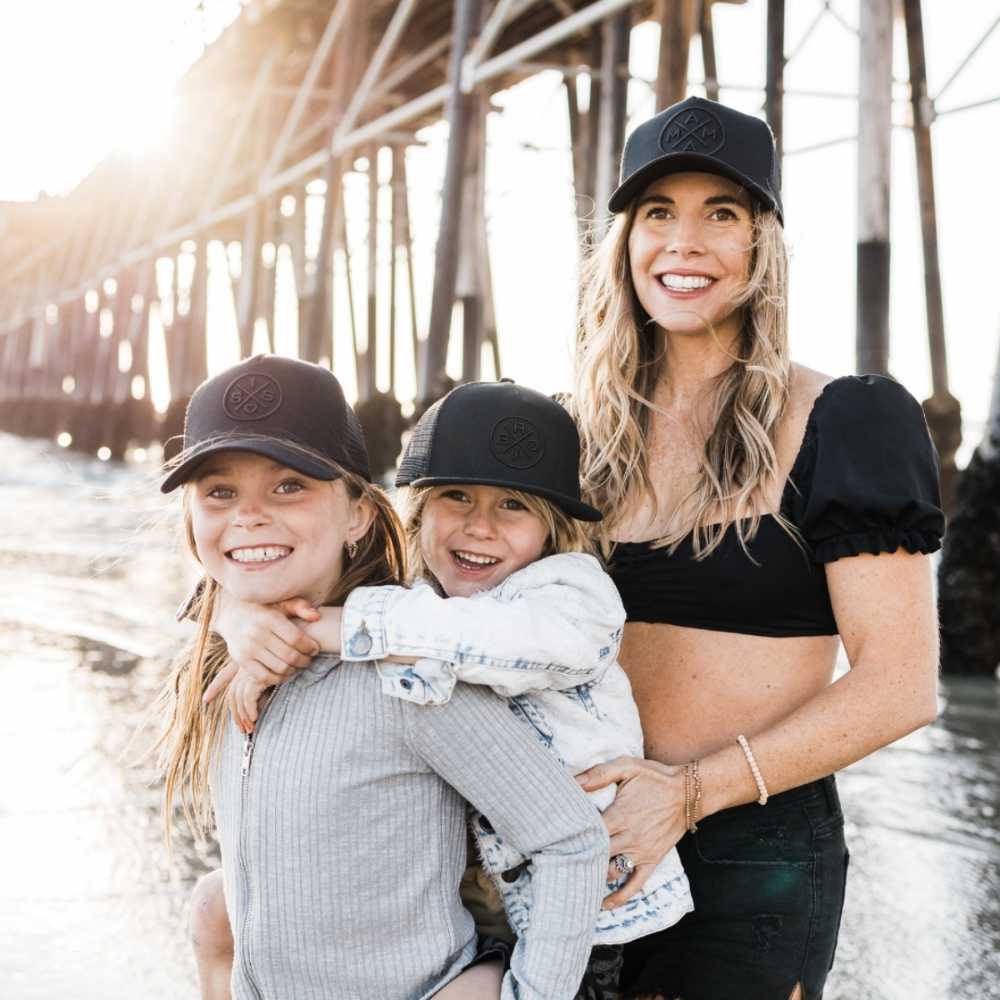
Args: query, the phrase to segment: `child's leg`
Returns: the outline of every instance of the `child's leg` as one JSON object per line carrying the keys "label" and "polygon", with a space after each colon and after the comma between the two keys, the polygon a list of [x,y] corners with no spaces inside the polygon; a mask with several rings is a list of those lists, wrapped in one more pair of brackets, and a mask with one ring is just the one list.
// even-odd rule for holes
{"label": "child's leg", "polygon": [[503,964],[499,961],[491,961],[478,964],[468,969],[450,983],[443,989],[434,995],[434,1000],[499,1000],[503,975]]}
{"label": "child's leg", "polygon": [[193,890],[191,902],[191,935],[198,971],[202,1000],[231,1000],[230,983],[232,969],[234,943],[225,905],[222,872],[221,868],[202,877]]}

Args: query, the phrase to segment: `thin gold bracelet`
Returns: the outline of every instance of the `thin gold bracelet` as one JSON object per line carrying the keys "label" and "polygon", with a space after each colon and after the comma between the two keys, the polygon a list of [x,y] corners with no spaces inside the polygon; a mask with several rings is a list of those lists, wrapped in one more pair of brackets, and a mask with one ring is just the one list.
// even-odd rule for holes
{"label": "thin gold bracelet", "polygon": [[684,783],[684,799],[685,821],[685,827],[689,832],[691,829],[691,785],[689,764],[685,764],[683,769]]}
{"label": "thin gold bracelet", "polygon": [[757,803],[762,806],[766,804],[768,800],[768,790],[747,739],[744,735],[740,734],[736,739],[746,759],[759,793]]}
{"label": "thin gold bracelet", "polygon": [[685,820],[688,832],[693,833],[698,831],[697,821],[700,817],[700,806],[702,795],[702,785],[699,770],[699,761],[695,760],[684,765],[685,801]]}

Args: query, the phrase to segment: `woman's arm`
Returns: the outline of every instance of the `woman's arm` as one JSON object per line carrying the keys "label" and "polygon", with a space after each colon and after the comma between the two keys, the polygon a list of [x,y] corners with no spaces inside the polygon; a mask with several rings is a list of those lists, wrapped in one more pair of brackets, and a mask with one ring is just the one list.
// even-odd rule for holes
{"label": "woman's arm", "polygon": [[504,701],[482,688],[460,685],[448,705],[436,710],[407,706],[405,714],[412,748],[471,804],[489,818],[496,830],[532,862],[532,911],[529,931],[517,941],[502,993],[503,1000],[569,1000],[574,997],[586,967],[604,883],[608,840],[598,812],[573,782],[555,756],[542,747],[513,716]]}
{"label": "woman's arm", "polygon": [[[831,774],[932,721],[937,715],[938,634],[929,557],[898,551],[891,554],[854,556],[828,564],[826,570],[834,612],[851,668],[848,673],[778,723],[759,733],[746,733],[769,793],[776,793]],[[636,892],[656,863],[684,833],[683,769],[653,762],[624,758],[592,768],[578,779],[588,791],[619,781],[615,803],[603,814],[611,836],[611,853],[626,853],[640,866],[626,885],[604,903],[617,906]],[[700,760],[703,815],[758,799],[758,791],[742,751],[735,742]]]}
{"label": "woman's arm", "polygon": [[[776,725],[752,737],[752,749],[769,791],[779,792],[833,773],[933,721],[937,715],[939,642],[930,557],[901,551],[890,554],[855,556],[826,565],[832,606],[851,669],[844,676]],[[738,763],[750,774],[738,746],[708,757],[702,764],[707,809],[713,811],[758,798],[755,784],[740,788]]]}

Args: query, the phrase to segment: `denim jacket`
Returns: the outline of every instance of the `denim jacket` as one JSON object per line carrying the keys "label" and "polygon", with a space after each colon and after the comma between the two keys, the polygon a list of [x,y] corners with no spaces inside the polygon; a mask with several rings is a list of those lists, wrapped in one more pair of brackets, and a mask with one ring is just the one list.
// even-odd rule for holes
{"label": "denim jacket", "polygon": [[[343,612],[342,647],[344,660],[377,660],[383,693],[423,706],[448,703],[457,681],[489,686],[508,699],[511,710],[573,774],[622,755],[643,756],[643,741],[639,717],[628,679],[617,660],[625,616],[616,588],[595,557],[575,552],[543,558],[510,575],[496,587],[469,598],[444,598],[430,586],[356,588],[348,598]],[[675,849],[670,851],[651,874],[642,891],[623,905],[599,915],[594,944],[619,944],[670,926],[692,908],[689,887]],[[514,931],[524,933],[532,904],[532,869],[494,830],[486,817],[474,815],[472,825],[483,866],[494,877]],[[616,789],[612,786],[590,794],[601,811],[613,801]],[[413,665],[393,664],[382,659],[394,655],[417,658]],[[609,883],[609,893],[622,883]]]}

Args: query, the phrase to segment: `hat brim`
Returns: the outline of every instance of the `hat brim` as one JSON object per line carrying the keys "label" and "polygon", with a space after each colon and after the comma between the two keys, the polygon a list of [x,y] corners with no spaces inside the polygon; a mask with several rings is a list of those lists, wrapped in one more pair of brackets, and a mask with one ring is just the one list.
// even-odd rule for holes
{"label": "hat brim", "polygon": [[449,476],[445,477],[423,477],[402,484],[397,478],[396,486],[420,487],[453,484],[482,485],[515,490],[546,499],[575,519],[588,522],[597,522],[603,520],[603,515],[599,510],[579,500],[559,492],[540,488],[527,489],[523,486],[514,486],[508,481],[477,477],[464,477]]}
{"label": "hat brim", "polygon": [[271,459],[312,478],[329,481],[340,478],[340,473],[330,465],[330,461],[318,455],[314,457],[307,450],[289,445],[279,440],[252,438],[228,437],[209,440],[194,448],[181,463],[172,468],[160,486],[161,492],[169,493],[192,478],[199,467],[209,456],[228,451],[234,451],[255,454]]}
{"label": "hat brim", "polygon": [[612,194],[608,203],[608,211],[614,215],[627,209],[632,202],[653,181],[670,174],[688,171],[705,172],[725,177],[743,186],[751,195],[768,209],[775,211],[779,221],[783,224],[782,209],[772,194],[738,171],[721,164],[715,157],[704,154],[687,152],[666,154],[650,161],[627,178]]}

